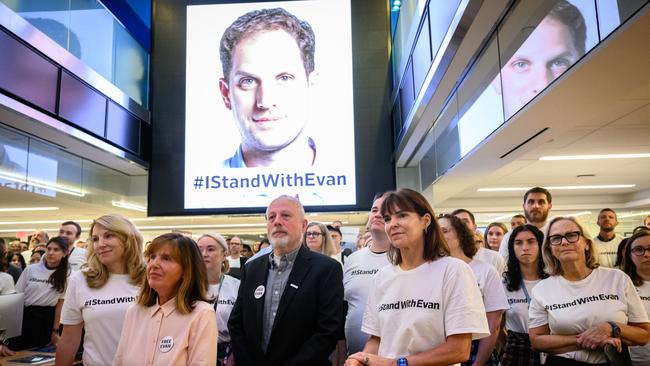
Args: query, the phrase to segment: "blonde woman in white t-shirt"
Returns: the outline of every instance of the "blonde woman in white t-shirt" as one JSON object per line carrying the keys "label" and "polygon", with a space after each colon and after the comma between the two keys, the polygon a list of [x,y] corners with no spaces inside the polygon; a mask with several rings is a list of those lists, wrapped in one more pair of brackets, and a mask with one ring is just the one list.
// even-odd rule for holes
{"label": "blonde woman in white t-shirt", "polygon": [[604,349],[610,346],[617,351],[621,351],[622,343],[629,345],[645,345],[650,339],[650,322],[639,296],[630,279],[626,274],[617,269],[599,267],[598,254],[589,235],[573,217],[557,217],[549,222],[542,249],[543,257],[549,277],[539,282],[532,291],[532,299],[529,312],[529,332],[533,348],[550,354],[546,361],[547,366],[563,365],[600,364],[608,362]]}
{"label": "blonde woman in white t-shirt", "polygon": [[508,308],[508,304],[499,273],[489,264],[474,258],[478,248],[475,243],[475,236],[465,223],[457,216],[446,214],[439,217],[441,229],[450,249],[451,255],[469,264],[478,282],[485,308],[487,320],[490,328],[490,336],[473,341],[469,360],[464,362],[463,365],[490,366],[498,366],[498,359],[495,346],[499,331],[503,312]]}
{"label": "blonde woman in white t-shirt", "polygon": [[206,267],[210,293],[215,299],[213,306],[216,312],[218,333],[217,348],[217,366],[234,365],[234,360],[230,343],[230,336],[227,324],[229,318],[236,300],[240,283],[240,280],[226,274],[229,269],[229,262],[226,257],[228,247],[223,236],[216,233],[202,235],[196,242],[202,255]]}
{"label": "blonde woman in white t-shirt", "polygon": [[[627,243],[625,246],[622,264],[623,271],[630,277],[638,292],[648,315],[650,316],[650,229],[642,226],[636,228],[633,235],[627,239]],[[634,365],[650,365],[650,343],[643,346],[630,347],[629,351]]]}
{"label": "blonde woman in white t-shirt", "polygon": [[63,331],[56,353],[56,366],[72,365],[81,340],[82,331],[85,327],[83,362],[85,366],[110,365],[117,348],[126,310],[133,304],[144,276],[146,266],[143,257],[143,238],[132,222],[118,214],[100,216],[92,223],[90,243],[87,248],[87,261],[80,271],[74,273],[70,279],[61,318]]}
{"label": "blonde woman in white t-shirt", "polygon": [[391,242],[388,254],[391,265],[381,268],[375,275],[368,297],[361,330],[371,336],[362,351],[351,355],[346,362],[347,366],[374,365],[452,365],[468,360],[472,339],[488,336],[489,331],[479,288],[468,265],[451,256],[433,211],[425,197],[413,190],[403,188],[386,194],[380,210],[385,222],[385,230]]}

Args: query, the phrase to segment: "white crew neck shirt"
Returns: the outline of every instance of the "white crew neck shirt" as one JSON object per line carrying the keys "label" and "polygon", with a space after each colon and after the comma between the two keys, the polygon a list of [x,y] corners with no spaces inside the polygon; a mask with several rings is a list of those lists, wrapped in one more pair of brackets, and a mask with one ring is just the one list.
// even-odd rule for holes
{"label": "white crew neck shirt", "polygon": [[444,344],[448,335],[471,333],[473,339],[484,338],[490,334],[479,288],[469,266],[459,259],[448,256],[426,263],[406,272],[398,266],[391,265],[381,268],[375,276],[369,293],[361,329],[365,333],[381,337],[378,356],[395,359],[423,352]]}
{"label": "white crew neck shirt", "polygon": [[71,275],[61,315],[61,324],[68,325],[75,325],[83,323],[85,331],[83,361],[84,365],[92,366],[111,365],[117,349],[126,311],[136,300],[139,287],[129,284],[129,274],[110,274],[107,282],[101,288],[95,289],[88,287],[85,276],[80,270]]}
{"label": "white crew neck shirt", "polygon": [[[626,274],[617,269],[598,267],[591,272],[586,278],[579,281],[569,281],[560,275],[552,276],[541,281],[536,285],[531,294],[532,299],[529,311],[529,328],[534,328],[549,324],[550,334],[563,334],[572,335],[579,334],[596,324],[608,321],[613,321],[621,323],[649,323],[648,316],[639,296],[630,279]],[[556,355],[562,357],[589,363],[603,363],[608,362],[601,348],[596,350],[579,350]]]}
{"label": "white crew neck shirt", "polygon": [[375,253],[367,247],[350,254],[345,261],[343,272],[344,300],[348,302],[348,310],[345,323],[345,335],[349,355],[361,351],[370,336],[361,330],[363,316],[369,292],[373,282],[374,275],[382,268],[390,264],[387,252]]}
{"label": "white crew neck shirt", "polygon": [[7,273],[1,272],[0,273],[0,295],[5,295],[12,294],[16,293],[13,277]]}
{"label": "white crew neck shirt", "polygon": [[486,313],[487,312],[502,310],[507,310],[509,307],[508,302],[502,283],[501,277],[494,268],[490,265],[474,258],[469,264],[480,289]]}
{"label": "white crew neck shirt", "polygon": [[78,248],[74,247],[68,258],[68,261],[70,265],[71,270],[76,272],[80,270],[81,266],[86,263],[86,249],[82,248]]}
{"label": "white crew neck shirt", "polygon": [[48,281],[51,274],[54,273],[55,269],[48,269],[45,265],[45,260],[41,262],[27,266],[16,284],[16,292],[25,294],[24,306],[55,306],[59,299],[64,298],[66,292],[57,292]]}
{"label": "white crew neck shirt", "polygon": [[503,285],[510,308],[505,311],[505,326],[507,330],[522,333],[528,333],[529,300],[527,300],[524,291],[524,285],[530,297],[532,295],[532,291],[541,280],[537,280],[531,281],[523,280],[520,289],[516,291],[509,291],[507,288],[505,282]]}
{"label": "white crew neck shirt", "polygon": [[218,342],[230,342],[230,337],[228,327],[228,321],[238,295],[238,291],[240,284],[240,280],[228,275],[224,275],[223,284],[219,290],[220,284],[209,285],[209,292],[212,297],[218,297],[216,312],[216,317],[218,333]]}
{"label": "white crew neck shirt", "polygon": [[480,246],[477,252],[472,259],[480,260],[486,263],[491,265],[496,271],[499,274],[503,273],[505,266],[505,260],[500,256],[498,252]]}
{"label": "white crew neck shirt", "polygon": [[[634,365],[650,365],[650,342],[644,346],[631,346],[629,349],[630,356]],[[646,312],[650,316],[650,282],[644,281],[642,285],[636,288]]]}
{"label": "white crew neck shirt", "polygon": [[616,233],[613,239],[609,241],[601,241],[598,237],[594,237],[592,240],[598,252],[598,256],[599,264],[604,267],[613,268],[616,262],[617,253],[619,245],[624,238]]}

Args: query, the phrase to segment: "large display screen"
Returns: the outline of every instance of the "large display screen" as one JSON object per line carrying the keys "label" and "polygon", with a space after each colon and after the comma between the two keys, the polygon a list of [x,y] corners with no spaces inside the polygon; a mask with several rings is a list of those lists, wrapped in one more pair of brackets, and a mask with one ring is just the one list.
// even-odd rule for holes
{"label": "large display screen", "polygon": [[187,5],[184,208],[188,209],[266,206],[273,198],[281,194],[297,195],[305,206],[340,205],[355,205],[356,201],[351,25],[349,0],[313,0],[303,1],[200,5]]}

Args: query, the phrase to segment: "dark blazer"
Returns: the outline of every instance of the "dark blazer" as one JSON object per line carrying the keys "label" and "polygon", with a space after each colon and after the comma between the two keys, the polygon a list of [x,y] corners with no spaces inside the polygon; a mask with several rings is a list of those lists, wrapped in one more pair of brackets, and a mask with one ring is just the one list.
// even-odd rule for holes
{"label": "dark blazer", "polygon": [[333,259],[319,253],[310,251],[307,247],[301,246],[294,263],[277,311],[266,354],[261,349],[264,301],[265,295],[255,300],[254,293],[257,287],[266,285],[270,265],[268,256],[264,256],[248,262],[242,269],[238,296],[230,317],[228,325],[236,366],[329,366],[328,357],[335,347],[339,331],[342,326],[343,298],[342,272],[341,265]]}

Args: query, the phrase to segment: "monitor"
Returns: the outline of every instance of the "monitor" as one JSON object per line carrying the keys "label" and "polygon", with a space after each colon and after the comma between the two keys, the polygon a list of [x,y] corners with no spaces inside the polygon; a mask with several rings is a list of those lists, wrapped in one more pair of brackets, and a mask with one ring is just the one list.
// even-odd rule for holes
{"label": "monitor", "polygon": [[0,341],[1,341],[21,335],[24,304],[24,293],[15,293],[17,294],[4,295],[0,295]]}

